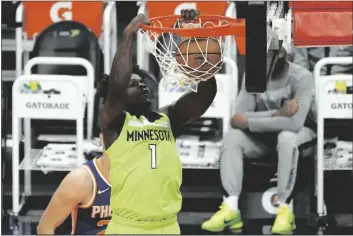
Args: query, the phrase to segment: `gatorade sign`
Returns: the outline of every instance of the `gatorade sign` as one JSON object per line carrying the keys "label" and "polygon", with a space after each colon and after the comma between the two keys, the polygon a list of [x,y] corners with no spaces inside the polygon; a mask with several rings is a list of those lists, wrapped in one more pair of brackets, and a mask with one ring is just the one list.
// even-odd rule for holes
{"label": "gatorade sign", "polygon": [[332,2],[324,1],[293,1],[291,4],[293,11],[293,25],[294,45],[298,47],[324,47],[328,45],[333,46],[352,45],[353,36],[352,34],[353,20],[352,5],[353,5],[351,1],[330,1]]}
{"label": "gatorade sign", "polygon": [[[20,81],[15,82],[13,91],[15,94],[15,98],[14,102],[16,106],[15,112],[18,117],[40,119],[61,119],[66,120],[75,119],[78,117],[83,117],[83,94],[77,79],[72,76],[42,75],[25,75],[20,77],[19,76]],[[34,80],[28,80],[31,78],[38,78]]]}
{"label": "gatorade sign", "polygon": [[64,20],[72,20],[72,2],[68,1],[69,2],[57,2],[52,5],[50,9],[50,17],[53,22],[56,22]]}
{"label": "gatorade sign", "polygon": [[71,20],[76,21],[82,23],[92,30],[99,38],[101,31],[103,17],[104,3],[96,1],[92,2],[70,1],[42,1],[38,2],[26,1],[23,2],[24,6],[24,31],[27,35],[27,39],[33,39],[34,34],[38,34],[46,28],[54,23],[65,20]]}

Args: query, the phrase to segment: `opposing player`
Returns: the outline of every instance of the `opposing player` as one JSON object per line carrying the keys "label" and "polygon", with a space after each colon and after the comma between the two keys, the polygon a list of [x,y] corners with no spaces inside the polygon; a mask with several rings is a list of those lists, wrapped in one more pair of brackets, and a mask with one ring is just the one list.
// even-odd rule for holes
{"label": "opposing player", "polygon": [[110,191],[111,186],[109,182],[109,169],[104,168],[105,153],[101,158],[96,158],[70,172],[64,179],[54,194],[41,219],[37,228],[37,234],[55,234],[55,229],[62,224],[71,212],[72,224],[72,234],[103,234],[111,217],[110,200]]}
{"label": "opposing player", "polygon": [[[133,71],[132,60],[132,43],[134,34],[139,30],[141,24],[148,24],[148,20],[141,14],[132,20],[130,24],[126,27],[115,55],[108,81],[107,92],[105,99],[103,111],[100,115],[100,122],[107,154],[110,161],[110,180],[112,185],[111,196],[112,219],[107,227],[106,234],[179,234],[180,230],[177,221],[177,214],[181,208],[182,197],[180,191],[180,187],[182,180],[182,170],[173,132],[182,126],[198,118],[206,112],[215,97],[217,89],[215,78],[199,84],[197,93],[191,92],[185,94],[173,104],[156,112],[148,109],[150,103],[149,92],[141,78]],[[195,10],[186,10],[182,12],[184,18],[193,18],[197,15]]]}

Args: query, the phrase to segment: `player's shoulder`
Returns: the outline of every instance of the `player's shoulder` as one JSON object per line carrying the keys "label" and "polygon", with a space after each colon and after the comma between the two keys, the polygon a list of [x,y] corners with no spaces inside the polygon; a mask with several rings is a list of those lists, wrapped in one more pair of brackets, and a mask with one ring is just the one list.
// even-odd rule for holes
{"label": "player's shoulder", "polygon": [[169,113],[167,108],[166,110],[150,111],[151,112],[149,116],[151,116],[147,119],[154,120],[165,120],[169,121]]}
{"label": "player's shoulder", "polygon": [[160,114],[160,115],[169,119],[170,111],[173,105],[168,105],[163,107],[162,107],[157,110],[156,113]]}
{"label": "player's shoulder", "polygon": [[90,192],[92,181],[88,172],[84,168],[80,167],[78,167],[73,170],[65,176],[65,177],[62,181],[57,191],[64,197],[68,199],[75,199],[75,201],[82,201]]}
{"label": "player's shoulder", "polygon": [[312,73],[307,69],[300,65],[290,62],[288,62],[289,64],[289,72],[293,74],[310,75],[312,75]]}
{"label": "player's shoulder", "polygon": [[301,80],[303,78],[313,78],[313,74],[308,70],[300,65],[290,62],[289,63],[289,70],[288,72],[294,80]]}
{"label": "player's shoulder", "polygon": [[63,183],[68,185],[70,187],[78,190],[87,188],[87,184],[88,186],[91,182],[91,178],[92,178],[89,172],[91,171],[90,167],[87,165],[83,165],[78,167],[73,170],[64,178]]}

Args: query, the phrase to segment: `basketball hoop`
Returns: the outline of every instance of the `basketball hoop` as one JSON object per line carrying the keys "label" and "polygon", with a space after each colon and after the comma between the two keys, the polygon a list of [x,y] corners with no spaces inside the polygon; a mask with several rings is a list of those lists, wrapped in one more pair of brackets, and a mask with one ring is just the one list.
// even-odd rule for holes
{"label": "basketball hoop", "polygon": [[197,91],[197,84],[202,81],[205,81],[213,77],[222,67],[225,47],[224,46],[225,36],[233,36],[240,40],[239,47],[240,53],[245,52],[245,20],[215,15],[201,15],[192,21],[185,22],[180,15],[173,15],[171,16],[163,16],[150,19],[151,25],[141,25],[141,32],[144,36],[146,50],[155,56],[157,63],[159,64],[165,86],[174,86],[189,87],[192,91]]}

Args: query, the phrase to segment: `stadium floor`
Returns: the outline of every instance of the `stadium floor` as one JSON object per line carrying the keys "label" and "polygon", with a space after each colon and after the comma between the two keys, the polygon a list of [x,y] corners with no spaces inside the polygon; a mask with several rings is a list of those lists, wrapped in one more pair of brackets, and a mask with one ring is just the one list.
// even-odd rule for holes
{"label": "stadium floor", "polygon": [[[200,225],[207,219],[217,210],[222,198],[222,194],[219,188],[220,184],[219,173],[217,170],[210,170],[206,171],[200,170],[183,170],[183,185],[181,189],[183,196],[183,204],[179,219],[182,234],[192,235],[211,234],[200,229]],[[67,172],[56,172],[45,174],[37,171],[32,173],[32,195],[27,201],[23,208],[23,211],[19,219],[21,227],[15,234],[36,234],[36,227],[43,212],[58,185]],[[270,234],[271,220],[267,221],[261,220],[250,220],[245,223],[244,228],[242,232],[223,232],[219,234],[255,235],[266,235]],[[353,215],[346,214],[336,215],[337,227],[330,229],[322,233],[329,235],[353,235]],[[12,205],[12,191],[11,168],[5,168],[9,171],[4,179],[3,192],[3,207],[6,212],[10,212]],[[296,235],[318,235],[316,229],[308,227],[307,222],[297,222],[297,228]],[[2,235],[13,234],[9,226],[9,216],[5,215],[2,219]],[[70,234],[71,226],[71,220],[69,219],[58,229],[57,234]],[[23,181],[20,188],[23,189]],[[10,162],[7,167],[11,167]],[[349,207],[345,204],[345,208]]]}
{"label": "stadium floor", "polygon": [[[182,190],[184,197],[182,211],[179,215],[179,220],[182,234],[189,235],[207,235],[211,233],[204,231],[200,228],[201,223],[210,217],[217,208],[220,201],[219,196],[215,195],[215,190],[209,187],[198,188],[198,194],[192,192],[187,188],[183,187]],[[2,235],[15,234],[19,234],[36,235],[36,227],[43,212],[49,201],[52,194],[57,185],[43,184],[39,185],[35,184],[32,189],[32,197],[29,198],[23,208],[23,214],[19,218],[20,227],[19,231],[13,233],[10,229],[9,225],[10,219],[9,215],[2,217]],[[239,235],[266,235],[270,234],[270,230],[271,220],[266,221],[262,220],[250,220],[245,223],[243,232],[231,232],[227,231],[218,234]],[[328,235],[353,235],[353,215],[343,214],[336,216],[337,226],[321,233]],[[316,229],[308,227],[307,222],[297,222],[297,228],[296,235],[318,235]],[[9,212],[11,208],[11,186],[7,184],[4,189],[4,208]],[[69,217],[58,230],[56,234],[70,234],[71,226],[71,221]],[[209,197],[206,199],[201,199],[200,196]]]}
{"label": "stadium floor", "polygon": [[[230,232],[226,231],[221,233],[215,234],[217,235],[221,234],[232,235],[269,235],[270,226],[266,226],[259,222],[249,222],[244,228],[242,232]],[[21,218],[28,223],[23,223],[21,227],[21,231],[19,231],[15,234],[29,234],[36,235],[36,227],[38,223],[39,215],[34,215],[25,217]],[[190,235],[194,234],[199,235],[207,235],[212,233],[201,230],[200,225],[194,225],[190,224],[186,225],[181,223],[181,230],[182,234],[186,235]],[[337,227],[333,229],[322,232],[325,235],[352,235],[353,227]],[[2,217],[2,235],[8,235],[13,234],[9,227],[9,216]],[[312,235],[319,235],[315,229],[310,229],[303,226],[299,226],[297,232],[296,230],[295,235],[303,235],[307,234]],[[69,227],[66,223],[59,231],[57,234],[69,234]],[[183,221],[187,220],[188,216],[183,215]],[[349,217],[344,220],[348,221],[353,221]],[[190,217],[190,221],[192,224],[193,219]]]}

